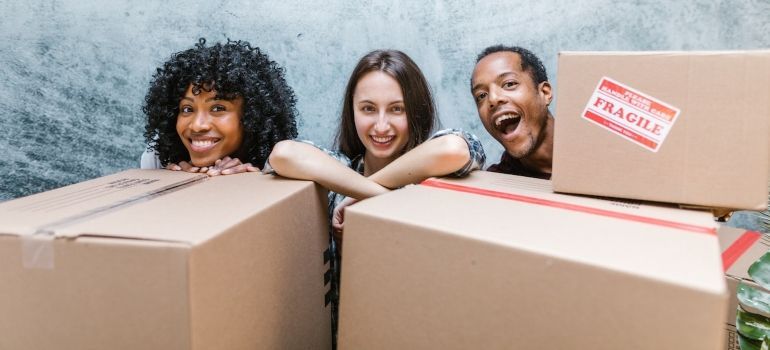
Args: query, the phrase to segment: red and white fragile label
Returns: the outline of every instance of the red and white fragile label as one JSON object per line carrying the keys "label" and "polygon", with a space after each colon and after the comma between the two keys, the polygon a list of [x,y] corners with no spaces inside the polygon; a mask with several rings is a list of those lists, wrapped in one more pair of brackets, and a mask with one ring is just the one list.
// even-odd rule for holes
{"label": "red and white fragile label", "polygon": [[582,117],[647,149],[657,152],[662,144],[680,113],[679,109],[607,77],[603,77],[600,81],[582,113]]}

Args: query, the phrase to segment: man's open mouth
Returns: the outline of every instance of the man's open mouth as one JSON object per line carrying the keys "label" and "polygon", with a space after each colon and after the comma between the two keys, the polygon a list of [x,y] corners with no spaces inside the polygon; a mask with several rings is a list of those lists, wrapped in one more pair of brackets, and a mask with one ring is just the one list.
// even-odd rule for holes
{"label": "man's open mouth", "polygon": [[519,115],[511,113],[507,113],[497,117],[494,121],[495,127],[501,134],[507,135],[515,131],[521,119]]}

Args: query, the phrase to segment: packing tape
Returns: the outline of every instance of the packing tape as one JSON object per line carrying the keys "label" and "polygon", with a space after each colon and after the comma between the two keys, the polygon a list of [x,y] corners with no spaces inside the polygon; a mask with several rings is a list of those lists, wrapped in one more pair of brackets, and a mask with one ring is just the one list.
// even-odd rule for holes
{"label": "packing tape", "polygon": [[762,237],[762,234],[752,231],[746,231],[726,249],[722,253],[723,268],[725,272],[750,248],[754,243]]}
{"label": "packing tape", "polygon": [[54,242],[55,236],[52,231],[42,231],[42,230],[32,234],[21,236],[22,262],[24,268],[33,269],[54,269]]}
{"label": "packing tape", "polygon": [[672,228],[687,231],[712,235],[716,235],[716,228],[700,226],[660,219],[631,214],[623,213],[580,205],[533,197],[490,190],[448,183],[432,179],[422,181],[421,185],[438,188],[481,195],[485,196],[505,199],[568,210],[615,218],[625,220]]}

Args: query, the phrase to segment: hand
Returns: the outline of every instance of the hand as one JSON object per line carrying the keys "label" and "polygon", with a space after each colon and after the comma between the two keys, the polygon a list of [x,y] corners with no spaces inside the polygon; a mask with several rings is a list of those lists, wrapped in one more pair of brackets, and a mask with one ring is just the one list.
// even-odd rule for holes
{"label": "hand", "polygon": [[167,170],[180,171],[195,173],[206,173],[209,169],[209,167],[200,167],[194,166],[186,161],[180,161],[179,164],[169,163],[166,167]]}
{"label": "hand", "polygon": [[216,161],[214,165],[208,169],[207,173],[209,176],[226,175],[241,173],[246,172],[258,172],[261,170],[250,163],[243,163],[237,158],[231,158],[227,156],[222,159]]}
{"label": "hand", "polygon": [[346,207],[353,204],[359,200],[349,197],[348,197],[343,200],[334,208],[333,213],[332,221],[333,233],[335,240],[342,241],[342,236],[344,220],[344,212]]}

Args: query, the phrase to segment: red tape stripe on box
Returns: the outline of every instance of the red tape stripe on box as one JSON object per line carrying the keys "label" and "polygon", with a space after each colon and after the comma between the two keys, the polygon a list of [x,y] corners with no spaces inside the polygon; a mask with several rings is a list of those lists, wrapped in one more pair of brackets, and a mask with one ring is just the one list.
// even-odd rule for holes
{"label": "red tape stripe on box", "polygon": [[716,235],[716,230],[712,228],[659,219],[595,208],[579,205],[549,200],[517,194],[513,194],[483,189],[448,183],[432,179],[422,181],[421,185],[457,191],[510,200],[574,211],[638,222],[693,232]]}
{"label": "red tape stripe on box", "polygon": [[722,258],[724,271],[727,271],[754,243],[761,238],[762,234],[752,231],[746,231],[725,250],[722,254]]}

